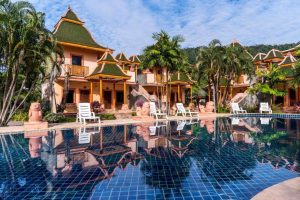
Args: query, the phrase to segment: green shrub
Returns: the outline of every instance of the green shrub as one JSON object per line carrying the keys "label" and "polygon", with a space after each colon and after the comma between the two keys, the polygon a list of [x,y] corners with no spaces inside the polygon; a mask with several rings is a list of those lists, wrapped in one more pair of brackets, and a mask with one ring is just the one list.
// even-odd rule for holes
{"label": "green shrub", "polygon": [[26,112],[22,110],[17,110],[15,114],[12,116],[11,120],[14,121],[28,121],[28,112]]}
{"label": "green shrub", "polygon": [[217,108],[217,112],[220,113],[229,113],[230,112],[228,108],[229,107],[224,106],[220,106],[220,104]]}
{"label": "green shrub", "polygon": [[76,117],[74,116],[65,116],[65,120],[64,118],[63,122],[76,122]]}
{"label": "green shrub", "polygon": [[65,122],[65,115],[64,117],[63,113],[51,113],[47,114],[44,118],[44,120],[49,122],[50,123],[58,123]]}
{"label": "green shrub", "polygon": [[136,112],[132,112],[132,116],[137,116],[137,113]]}
{"label": "green shrub", "polygon": [[97,114],[97,116],[99,116],[101,120],[113,120],[117,118],[113,115],[115,114],[107,113],[103,113],[101,114]]}

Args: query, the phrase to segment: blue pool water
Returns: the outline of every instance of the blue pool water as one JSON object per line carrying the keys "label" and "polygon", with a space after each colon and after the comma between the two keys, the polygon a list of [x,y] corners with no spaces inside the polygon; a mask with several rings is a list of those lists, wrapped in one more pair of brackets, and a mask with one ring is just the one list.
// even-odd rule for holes
{"label": "blue pool water", "polygon": [[259,192],[268,187],[285,180],[299,176],[300,142],[300,120],[292,119],[246,118],[220,118],[216,120],[204,120],[197,122],[184,121],[163,123],[154,123],[108,127],[98,127],[58,130],[46,132],[25,133],[0,135],[0,199],[7,199],[172,199],[249,199]]}

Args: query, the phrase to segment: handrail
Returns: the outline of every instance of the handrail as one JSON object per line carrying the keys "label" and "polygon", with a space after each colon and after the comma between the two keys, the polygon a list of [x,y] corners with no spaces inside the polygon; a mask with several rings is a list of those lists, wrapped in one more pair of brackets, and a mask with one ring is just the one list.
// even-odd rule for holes
{"label": "handrail", "polygon": [[83,77],[87,75],[88,75],[89,71],[89,67],[85,66],[74,65],[68,64],[64,64],[64,68],[67,73],[69,73],[70,76],[79,76]]}

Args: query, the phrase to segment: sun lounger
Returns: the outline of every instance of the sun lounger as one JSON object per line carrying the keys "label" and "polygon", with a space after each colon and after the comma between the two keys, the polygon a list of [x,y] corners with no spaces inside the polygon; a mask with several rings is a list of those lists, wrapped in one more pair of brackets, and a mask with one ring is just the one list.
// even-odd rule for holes
{"label": "sun lounger", "polygon": [[155,102],[150,102],[150,116],[155,116],[155,117],[157,120],[159,116],[162,116],[166,118],[167,120],[168,118],[168,117],[166,113],[161,113],[160,110],[156,109],[156,105]]}
{"label": "sun lounger", "polygon": [[183,117],[187,117],[187,113],[190,117],[197,117],[199,120],[199,112],[193,112],[189,109],[185,109],[182,103],[176,103],[177,110],[176,112],[176,116],[178,116],[178,114],[182,114]]}
{"label": "sun lounger", "polygon": [[247,111],[243,109],[240,107],[239,107],[238,103],[231,103],[232,113],[235,114],[243,113],[247,113]]}
{"label": "sun lounger", "polygon": [[260,104],[260,109],[259,110],[261,114],[265,112],[269,114],[272,114],[272,111],[268,103],[267,102],[263,102],[261,103]]}
{"label": "sun lounger", "polygon": [[90,105],[90,103],[79,103],[78,108],[77,120],[76,121],[84,124],[84,125],[86,124],[86,120],[94,120],[96,122],[97,120],[99,124],[101,123],[100,118],[96,116],[94,112],[91,112]]}

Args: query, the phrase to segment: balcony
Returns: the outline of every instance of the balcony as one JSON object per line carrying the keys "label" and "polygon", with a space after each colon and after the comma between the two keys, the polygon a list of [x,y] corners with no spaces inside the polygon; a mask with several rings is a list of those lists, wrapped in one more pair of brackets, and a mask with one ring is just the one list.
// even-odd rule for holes
{"label": "balcony", "polygon": [[162,80],[161,75],[157,74],[156,77],[154,73],[148,73],[146,74],[138,74],[138,77],[137,78],[139,83],[144,84],[158,84],[158,83],[160,84]]}
{"label": "balcony", "polygon": [[74,76],[83,77],[87,75],[88,75],[89,71],[89,67],[85,66],[81,66],[75,65],[66,64],[63,66],[65,71],[68,73],[69,73],[70,76]]}
{"label": "balcony", "polygon": [[134,71],[127,71],[126,74],[131,77],[128,81],[127,79],[127,82],[134,83],[136,82],[136,76]]}

